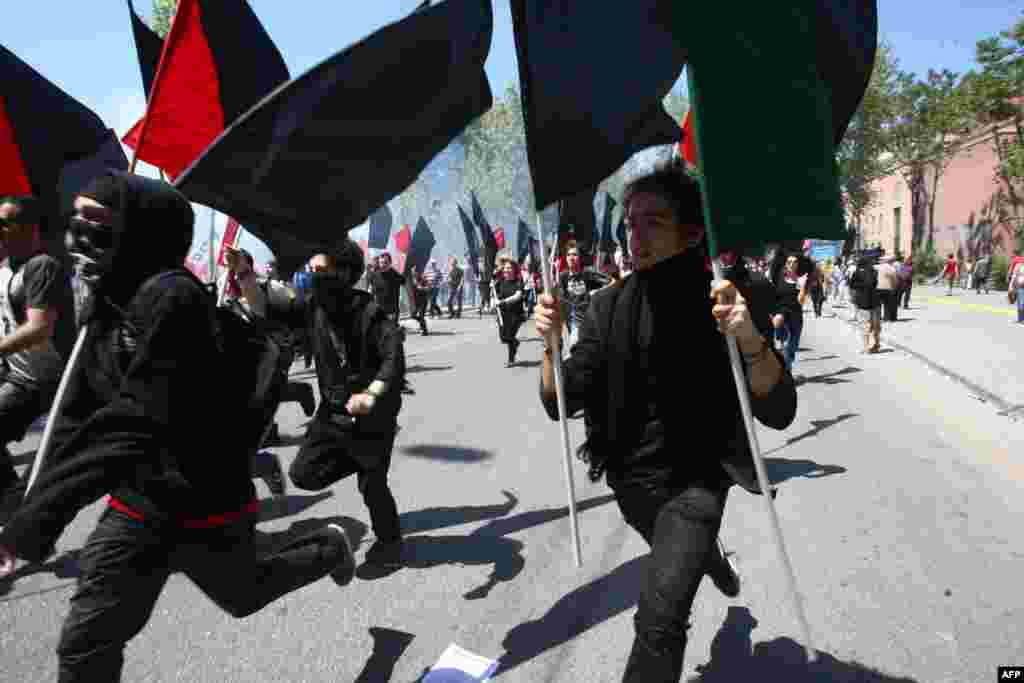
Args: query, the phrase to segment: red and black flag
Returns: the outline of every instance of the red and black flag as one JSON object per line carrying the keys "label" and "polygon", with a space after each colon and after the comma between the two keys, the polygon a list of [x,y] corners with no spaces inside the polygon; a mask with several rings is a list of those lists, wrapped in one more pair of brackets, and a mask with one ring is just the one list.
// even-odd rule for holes
{"label": "red and black flag", "polygon": [[408,274],[412,268],[416,268],[418,273],[422,274],[430,258],[431,253],[436,243],[435,238],[424,218],[420,217],[408,246],[407,254],[403,269],[403,274]]}
{"label": "red and black flag", "polygon": [[676,143],[681,129],[661,104],[681,74],[687,55],[672,31],[673,9],[679,0],[635,0],[612,2],[577,0],[512,0],[511,5],[519,69],[527,148],[536,207],[540,209],[597,184],[620,168],[634,153],[651,145]]}
{"label": "red and black flag", "polygon": [[274,232],[283,231],[310,244],[332,245],[349,230],[365,222],[370,214],[413,183],[423,170],[470,122],[491,108],[492,96],[483,66],[490,48],[493,21],[490,0],[451,0],[419,9],[330,58],[278,89],[231,126],[176,183],[190,199],[239,218],[251,233],[269,244]]}
{"label": "red and black flag", "polygon": [[479,229],[484,249],[484,262],[485,272],[489,273],[493,272],[497,253],[499,249],[495,235],[475,195],[475,192],[471,192],[471,205],[473,216],[473,220]]}
{"label": "red and black flag", "polygon": [[393,216],[386,203],[371,215],[367,242],[369,248],[382,249],[386,248],[390,237],[393,223]]}
{"label": "red and black flag", "polygon": [[132,0],[127,0],[136,48],[145,95],[149,97],[159,64],[164,43],[163,39],[144,22],[134,9]]}
{"label": "red and black flag", "polygon": [[470,270],[477,276],[479,276],[478,267],[478,261],[480,257],[480,243],[472,221],[461,206],[457,205],[458,214],[462,225],[467,245],[467,257]]}
{"label": "red and black flag", "polygon": [[[246,0],[179,0],[178,7],[162,49],[159,64],[149,86],[146,115],[122,138],[125,144],[137,150],[138,158],[164,170],[171,179],[177,177],[235,120],[289,78],[287,67],[280,53]],[[149,65],[140,58],[144,84]]]}
{"label": "red and black flag", "polygon": [[32,194],[54,211],[57,207],[57,191],[61,172],[67,164],[93,156],[110,141],[111,131],[95,113],[65,93],[4,47],[0,46],[0,139],[0,195],[15,194]]}

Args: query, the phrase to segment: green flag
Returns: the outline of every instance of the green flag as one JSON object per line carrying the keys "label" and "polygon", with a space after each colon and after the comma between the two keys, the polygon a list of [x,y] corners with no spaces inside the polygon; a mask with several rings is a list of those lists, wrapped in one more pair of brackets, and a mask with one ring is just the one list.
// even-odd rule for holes
{"label": "green flag", "polygon": [[681,3],[675,21],[677,39],[689,48],[688,75],[708,227],[712,228],[715,251],[749,245],[810,238],[845,239],[846,232],[834,152],[867,86],[877,44],[877,2],[850,3],[839,0],[795,0],[789,3],[747,3],[739,21],[733,8],[722,4],[702,6],[698,21],[683,16]]}

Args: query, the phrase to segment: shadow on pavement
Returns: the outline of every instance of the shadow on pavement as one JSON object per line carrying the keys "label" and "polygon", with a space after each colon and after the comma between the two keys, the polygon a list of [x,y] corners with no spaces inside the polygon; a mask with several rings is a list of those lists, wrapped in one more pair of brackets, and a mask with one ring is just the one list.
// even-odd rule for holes
{"label": "shadow on pavement", "polygon": [[830,385],[844,383],[849,383],[850,380],[844,379],[843,375],[855,374],[862,371],[860,368],[849,366],[838,371],[812,376],[807,376],[802,382],[806,384],[826,384]]}
{"label": "shadow on pavement", "polygon": [[912,322],[916,320],[915,318],[900,318],[894,321],[886,321],[889,322]]}
{"label": "shadow on pavement", "polygon": [[786,443],[762,454],[766,456],[779,451],[793,444],[803,440],[817,435],[826,429],[847,420],[855,417],[859,417],[859,414],[853,413],[846,413],[829,420],[810,420],[812,428],[805,432],[794,437],[787,439]]}
{"label": "shadow on pavement", "polygon": [[[561,598],[540,618],[517,625],[510,630],[502,642],[505,652],[500,659],[495,678],[544,653],[568,642],[592,628],[632,608],[637,602],[646,554],[631,560],[593,581],[572,591]],[[624,659],[628,651],[629,643],[622,643]],[[778,680],[765,678],[749,680]]]}
{"label": "shadow on pavement", "polygon": [[[569,516],[568,506],[533,510],[510,517],[505,517],[493,520],[473,532],[472,536],[503,536],[507,534],[514,533],[536,526],[567,517]],[[580,513],[615,500],[614,494],[607,494],[577,502],[577,512]]]}
{"label": "shadow on pavement", "polygon": [[0,596],[8,595],[18,580],[32,575],[43,573],[52,573],[56,579],[77,579],[81,573],[78,560],[81,550],[76,549],[64,553],[47,562],[36,564],[25,565],[6,578],[0,580]]}
{"label": "shadow on pavement", "polygon": [[406,374],[413,374],[423,372],[430,372],[450,370],[455,367],[452,365],[438,365],[434,366],[418,365],[414,365],[406,368]]}
{"label": "shadow on pavement", "polygon": [[413,569],[427,569],[439,566],[453,564],[467,566],[493,565],[493,569],[485,583],[465,593],[462,597],[468,601],[486,598],[492,589],[500,583],[513,580],[525,566],[525,560],[522,554],[523,543],[517,540],[500,537],[481,536],[473,534],[458,536],[404,536],[403,566]]}
{"label": "shadow on pavement", "polygon": [[839,359],[840,357],[836,355],[829,355],[816,358],[801,358],[799,361],[800,364],[811,362]]}
{"label": "shadow on pavement", "polygon": [[848,472],[846,468],[835,465],[821,465],[809,460],[795,460],[780,458],[765,458],[764,461],[770,483],[776,485],[796,477],[817,478]]}
{"label": "shadow on pavement", "polygon": [[508,490],[501,491],[507,502],[492,505],[447,507],[434,507],[400,514],[400,525],[404,534],[412,534],[435,530],[443,528],[492,519],[496,517],[502,517],[510,513],[518,503],[518,498]]}
{"label": "shadow on pavement", "polygon": [[432,459],[466,463],[479,462],[494,456],[492,452],[478,449],[438,445],[421,445],[406,446],[401,449],[402,453],[416,457],[422,457]]}
{"label": "shadow on pavement", "polygon": [[14,467],[31,464],[38,450],[33,450],[17,454],[12,456],[11,461]]}
{"label": "shadow on pavement", "polygon": [[695,683],[735,683],[739,681],[783,681],[787,683],[915,683],[914,679],[889,676],[859,663],[841,661],[829,654],[819,651],[816,663],[807,663],[803,646],[788,637],[753,644],[751,634],[758,623],[746,607],[731,606],[728,611],[727,618],[713,640],[710,649],[711,661],[697,667],[700,677],[687,679]]}
{"label": "shadow on pavement", "polygon": [[415,636],[405,632],[387,628],[372,627],[368,630],[373,640],[373,651],[354,683],[376,683],[389,681],[393,673],[396,664]]}
{"label": "shadow on pavement", "polygon": [[288,495],[278,498],[265,498],[260,500],[257,515],[258,523],[266,522],[299,514],[311,507],[334,496],[330,489],[312,495]]}
{"label": "shadow on pavement", "polygon": [[539,367],[544,361],[538,360],[536,361],[518,361],[511,367],[532,368]]}

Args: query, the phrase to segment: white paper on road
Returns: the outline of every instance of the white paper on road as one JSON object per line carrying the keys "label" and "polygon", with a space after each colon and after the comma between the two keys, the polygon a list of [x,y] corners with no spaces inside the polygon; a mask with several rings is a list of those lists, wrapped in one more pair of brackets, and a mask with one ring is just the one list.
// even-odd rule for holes
{"label": "white paper on road", "polygon": [[497,662],[470,652],[453,643],[442,654],[440,658],[427,674],[422,683],[465,683],[474,682],[485,683],[490,680],[497,667]]}

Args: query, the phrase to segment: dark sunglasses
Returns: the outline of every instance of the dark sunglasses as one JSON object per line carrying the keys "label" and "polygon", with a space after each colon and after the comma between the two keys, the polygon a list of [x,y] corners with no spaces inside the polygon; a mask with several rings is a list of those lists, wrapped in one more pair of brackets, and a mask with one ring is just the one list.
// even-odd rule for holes
{"label": "dark sunglasses", "polygon": [[113,226],[98,223],[76,216],[71,216],[68,221],[68,229],[76,239],[83,238],[87,239],[93,247],[100,249],[108,249],[114,246],[114,242],[115,230]]}

